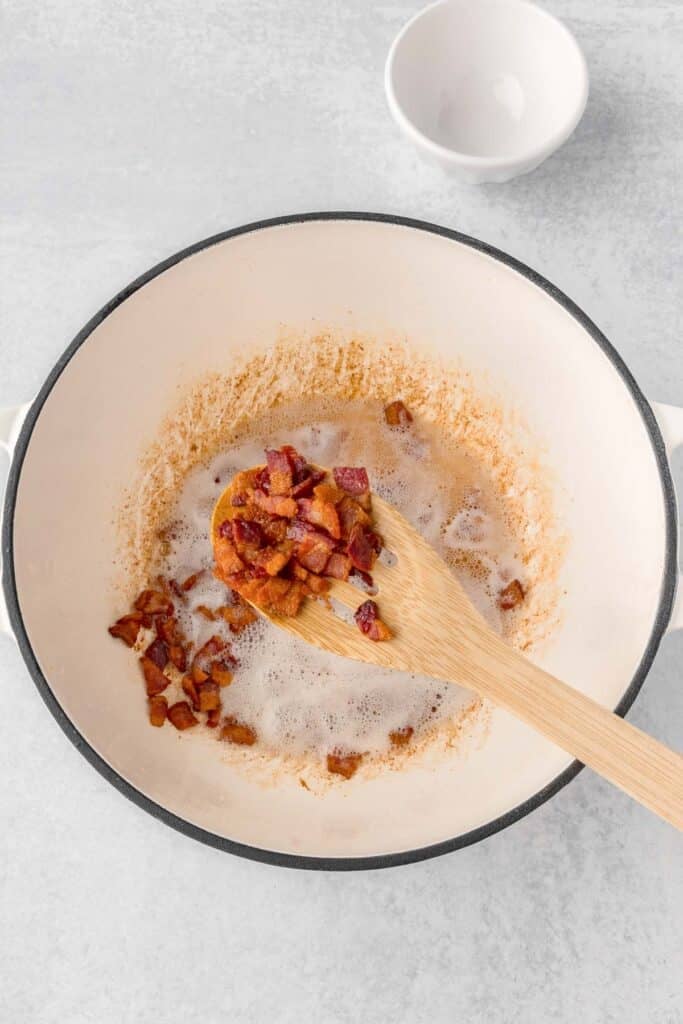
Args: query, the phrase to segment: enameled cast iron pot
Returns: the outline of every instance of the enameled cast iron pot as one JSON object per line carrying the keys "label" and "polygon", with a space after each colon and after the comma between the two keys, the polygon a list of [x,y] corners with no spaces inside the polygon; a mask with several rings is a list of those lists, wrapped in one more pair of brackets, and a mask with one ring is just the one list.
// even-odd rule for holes
{"label": "enameled cast iron pot", "polygon": [[126,796],[170,825],[217,848],[272,863],[315,868],[365,868],[414,861],[471,844],[512,823],[560,790],[580,769],[566,754],[503,712],[494,712],[489,741],[468,757],[427,770],[414,766],[369,781],[337,786],[318,799],[295,785],[266,789],[235,771],[217,771],[213,745],[180,741],[174,729],[149,730],[140,689],[126,688],[138,669],[128,651],[105,633],[111,614],[112,513],[144,442],[153,436],[180,383],[204,371],[229,368],[231,353],[273,342],[283,324],[308,333],[318,325],[368,332],[393,330],[439,352],[458,356],[522,413],[547,450],[547,460],[560,482],[570,543],[563,580],[567,592],[561,626],[542,658],[544,666],[620,713],[628,711],[667,629],[682,625],[681,602],[677,606],[677,517],[666,449],[683,440],[683,410],[649,404],[608,340],[570,300],[531,270],[479,241],[425,223],[367,214],[315,214],[253,224],[203,241],[159,264],[120,293],[89,322],[66,350],[33,403],[0,413],[0,437],[11,456],[2,533],[4,603],[0,622],[16,639],[32,677],[52,714],[85,757]]}

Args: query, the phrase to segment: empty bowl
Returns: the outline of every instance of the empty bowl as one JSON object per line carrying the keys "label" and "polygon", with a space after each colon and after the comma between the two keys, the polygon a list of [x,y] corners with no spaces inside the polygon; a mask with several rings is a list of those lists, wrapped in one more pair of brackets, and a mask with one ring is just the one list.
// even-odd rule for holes
{"label": "empty bowl", "polygon": [[424,156],[469,183],[502,182],[534,169],[569,138],[582,116],[588,96],[588,75],[585,59],[575,39],[561,22],[527,0],[441,0],[417,14],[401,31],[390,50],[385,69],[385,86],[389,107],[398,124]]}

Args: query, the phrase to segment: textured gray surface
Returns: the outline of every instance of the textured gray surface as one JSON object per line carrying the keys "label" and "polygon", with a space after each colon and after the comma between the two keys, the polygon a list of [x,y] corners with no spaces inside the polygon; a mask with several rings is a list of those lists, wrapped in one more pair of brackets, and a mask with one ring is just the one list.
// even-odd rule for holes
{"label": "textured gray surface", "polygon": [[[423,165],[399,135],[385,109],[380,71],[391,38],[419,3],[328,0],[166,0],[1,0],[0,406],[31,397],[62,348],[93,311],[132,278],[168,253],[224,227],[284,212],[337,208],[397,212],[434,220],[482,237],[541,270],[583,306],[619,348],[649,396],[683,404],[680,328],[683,17],[679,2],[553,0],[547,5],[571,24],[587,54],[593,89],[584,120],[568,145],[532,175],[507,185],[468,189]],[[673,831],[587,772],[531,817],[481,845],[439,860],[383,873],[324,876],[280,870],[229,858],[173,833],[125,801],[86,764],[47,713],[11,642],[0,639],[0,685],[4,721],[0,746],[0,1024],[107,1024],[111,1022],[385,1022],[673,1022],[683,1020],[681,843]],[[666,638],[631,719],[672,744],[681,744],[683,634]]]}

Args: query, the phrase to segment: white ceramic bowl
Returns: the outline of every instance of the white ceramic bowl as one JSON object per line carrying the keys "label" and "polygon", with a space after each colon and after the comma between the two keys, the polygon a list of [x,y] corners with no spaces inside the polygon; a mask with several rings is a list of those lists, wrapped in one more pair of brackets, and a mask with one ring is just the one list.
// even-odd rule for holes
{"label": "white ceramic bowl", "polygon": [[502,182],[534,169],[569,138],[581,118],[588,98],[588,74],[585,60],[574,37],[562,23],[527,0],[441,0],[417,14],[402,30],[390,50],[385,69],[385,87],[390,110],[401,128],[425,157],[469,183]]}
{"label": "white ceramic bowl", "polygon": [[123,488],[135,475],[138,453],[190,377],[210,371],[230,371],[236,356],[269,348],[285,326],[306,338],[328,325],[350,340],[360,332],[404,336],[428,352],[461,360],[524,417],[547,451],[546,461],[571,501],[562,514],[572,537],[565,565],[562,623],[538,662],[605,705],[624,713],[636,696],[666,629],[683,621],[675,606],[678,536],[672,483],[662,435],[683,442],[683,412],[666,406],[652,410],[614,349],[585,315],[555,288],[516,261],[470,238],[428,224],[368,214],[318,214],[247,226],[199,243],[152,269],[121,292],[90,321],[66,350],[31,406],[0,414],[0,438],[12,455],[2,530],[3,588],[9,623],[31,674],[53,715],[84,756],[125,795],[181,831],[231,852],[287,865],[344,868],[397,864],[465,846],[511,823],[558,791],[580,768],[567,754],[503,711],[494,711],[487,741],[464,758],[443,753],[429,768],[412,763],[369,780],[355,778],[316,797],[291,780],[269,787],[221,763],[215,748],[168,730],[149,729],[137,666],[129,651],[106,634],[118,607],[110,585],[116,538],[110,522]]}

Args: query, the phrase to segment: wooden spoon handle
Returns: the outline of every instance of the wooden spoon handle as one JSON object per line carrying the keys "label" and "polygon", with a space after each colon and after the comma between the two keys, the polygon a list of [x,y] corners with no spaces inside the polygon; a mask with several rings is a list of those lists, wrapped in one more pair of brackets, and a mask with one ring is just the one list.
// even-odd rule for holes
{"label": "wooden spoon handle", "polygon": [[510,648],[505,648],[504,665],[498,651],[489,658],[480,657],[469,667],[475,676],[474,688],[520,718],[665,820],[683,831],[683,757],[586,696],[527,661]]}

